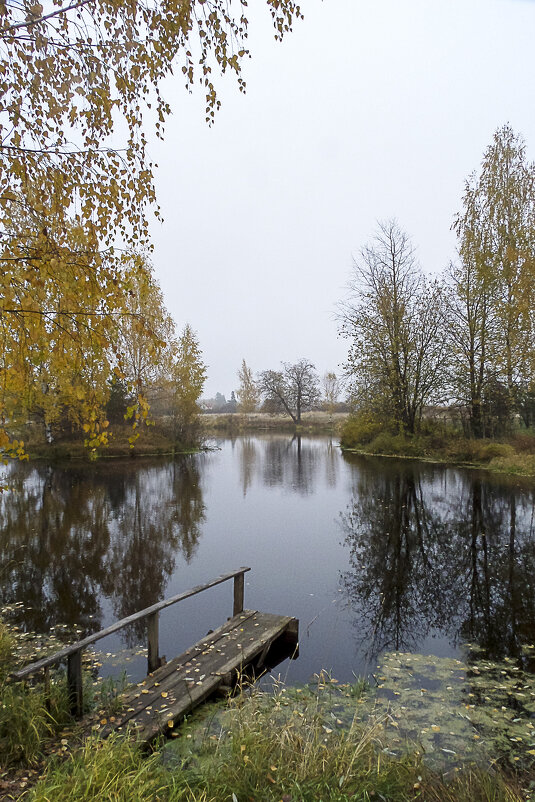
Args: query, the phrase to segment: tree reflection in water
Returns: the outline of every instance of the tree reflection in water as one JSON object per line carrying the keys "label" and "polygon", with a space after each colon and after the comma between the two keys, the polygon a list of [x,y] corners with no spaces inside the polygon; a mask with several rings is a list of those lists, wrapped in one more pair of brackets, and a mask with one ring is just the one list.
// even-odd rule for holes
{"label": "tree reflection in water", "polygon": [[239,463],[240,481],[244,499],[248,491],[252,486],[256,471],[258,455],[257,456],[256,438],[246,436],[240,439]]}
{"label": "tree reflection in water", "polygon": [[299,494],[305,496],[314,493],[316,489],[319,468],[324,458],[323,446],[319,451],[316,443],[299,435],[289,436],[270,436],[264,439],[257,437],[253,438],[243,437],[240,443],[240,476],[244,497],[256,478],[266,487],[286,487]]}
{"label": "tree reflection in water", "polygon": [[[175,568],[178,554],[188,563],[195,553],[205,516],[202,489],[197,461],[191,457],[146,467],[137,462],[122,464],[116,472],[111,464],[99,464],[98,469],[45,466],[18,466],[11,472],[10,483],[13,489],[0,497],[0,557],[3,568],[0,589],[2,603],[22,601],[26,608],[15,622],[26,629],[45,633],[55,623],[79,624],[86,634],[102,628],[101,596],[110,599],[115,617],[123,617],[163,598],[168,580]],[[131,631],[128,640],[137,642],[142,633]]]}
{"label": "tree reflection in water", "polygon": [[[254,566],[256,584],[267,587],[265,605],[318,622],[320,660],[332,658],[348,676],[358,663],[359,672],[367,667],[361,653],[355,657],[354,638],[370,659],[383,650],[424,650],[423,640],[432,636],[443,639],[431,650],[450,655],[457,643],[471,641],[483,646],[491,658],[520,655],[521,644],[535,640],[535,571],[534,492],[500,477],[484,476],[475,472],[405,462],[344,457],[327,439],[269,435],[239,438],[231,445],[222,441],[222,453],[167,460],[102,461],[93,466],[12,465],[9,472],[13,490],[0,495],[0,603],[22,602],[32,609],[15,612],[19,626],[45,633],[54,623],[79,624],[88,633],[169,595],[170,579],[182,588],[189,587],[196,572],[210,578],[222,569],[220,559],[231,560],[229,568],[244,561]],[[349,623],[331,603],[333,595],[344,599],[352,611]],[[344,508],[339,520],[347,549],[337,547],[336,511]],[[144,632],[130,632],[129,644],[144,641]],[[206,524],[205,496],[210,498],[210,525]],[[204,529],[207,548],[197,551]],[[340,573],[343,593],[337,593]]]}
{"label": "tree reflection in water", "polygon": [[478,475],[413,464],[392,463],[380,472],[370,469],[361,472],[350,504],[340,517],[340,524],[350,551],[350,569],[342,574],[341,581],[347,602],[355,609],[357,639],[371,661],[384,650],[415,651],[426,636],[446,637],[455,644],[461,640],[476,643],[493,659],[522,655],[521,646],[535,638],[535,536],[533,526],[534,497],[532,493],[482,480]]}

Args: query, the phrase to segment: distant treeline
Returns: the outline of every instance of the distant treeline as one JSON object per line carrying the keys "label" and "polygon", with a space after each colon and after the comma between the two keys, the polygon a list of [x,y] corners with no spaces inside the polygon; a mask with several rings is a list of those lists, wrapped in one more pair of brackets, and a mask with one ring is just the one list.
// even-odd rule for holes
{"label": "distant treeline", "polygon": [[351,409],[348,403],[339,399],[343,389],[343,384],[333,371],[326,372],[321,381],[314,364],[306,359],[301,359],[294,363],[282,362],[280,370],[265,370],[255,375],[244,359],[238,372],[239,388],[231,393],[229,402],[219,391],[213,399],[204,399],[200,402],[201,410],[206,413],[231,414],[236,412],[245,414],[261,412],[273,415],[285,415],[298,426],[305,411],[347,412]]}

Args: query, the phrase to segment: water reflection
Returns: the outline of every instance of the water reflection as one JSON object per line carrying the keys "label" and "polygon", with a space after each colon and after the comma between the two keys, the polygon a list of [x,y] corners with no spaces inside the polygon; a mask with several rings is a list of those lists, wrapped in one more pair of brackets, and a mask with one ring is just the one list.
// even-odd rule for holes
{"label": "water reflection", "polygon": [[[264,438],[254,437],[242,437],[239,442],[239,458],[241,486],[244,498],[255,481],[259,480],[265,487],[285,487],[299,494],[306,495],[314,493],[317,487],[319,470],[325,457],[324,449],[325,445],[324,441],[316,441],[296,435],[291,437],[272,436]],[[336,482],[334,469],[327,464],[327,474]]]}
{"label": "water reflection", "polygon": [[[168,581],[175,569],[177,556],[181,554],[187,563],[191,562],[197,546],[205,513],[198,467],[191,459],[166,464],[165,470],[160,469],[149,485],[146,473],[137,473],[125,495],[121,516],[116,523],[117,534],[107,551],[101,585],[103,593],[111,599],[115,618],[123,618],[164,598]],[[145,621],[139,621],[137,626],[127,630],[127,644],[132,645],[144,637]]]}
{"label": "water reflection", "polygon": [[240,480],[243,496],[245,498],[249,489],[252,486],[257,467],[258,454],[256,444],[256,438],[250,437],[243,437],[240,442],[239,460]]}
{"label": "water reflection", "polygon": [[[115,617],[123,617],[162,598],[179,554],[189,563],[195,552],[206,514],[197,460],[185,460],[143,467],[138,464],[100,465],[94,469],[45,466],[18,466],[11,474],[11,490],[0,497],[0,557],[3,568],[0,597],[3,603],[22,601],[30,609],[20,613],[19,625],[31,630],[46,631],[59,620],[69,625],[78,624],[88,633],[102,628],[102,598],[110,599]],[[130,640],[138,640],[140,633],[130,632]]]}
{"label": "water reflection", "polygon": [[[367,670],[371,660],[384,650],[416,650],[457,657],[464,641],[480,644],[492,659],[521,655],[521,644],[535,640],[535,552],[534,491],[499,478],[490,478],[473,472],[414,463],[344,457],[330,439],[266,435],[219,441],[219,450],[178,460],[103,461],[93,466],[16,465],[10,468],[11,491],[0,496],[0,603],[22,602],[32,609],[18,612],[18,625],[44,632],[56,623],[80,624],[87,634],[169,595],[242,565],[253,566],[245,603],[263,610],[296,616],[302,621],[302,656],[292,667],[292,677],[304,682],[323,666],[344,682]],[[228,613],[224,587],[220,596],[201,594],[190,607],[171,610],[161,627],[162,653],[171,654],[181,637],[185,649]],[[128,645],[145,641],[142,629],[128,633]]]}
{"label": "water reflection", "polygon": [[326,444],[325,471],[326,485],[332,488],[336,487],[339,477],[339,448],[338,443],[329,438]]}
{"label": "water reflection", "polygon": [[349,551],[350,569],[342,574],[341,582],[348,602],[355,611],[355,634],[371,659],[384,650],[413,651],[427,636],[446,636],[455,644],[459,639],[477,642],[493,660],[509,655],[521,658],[521,645],[532,641],[535,634],[535,547],[533,535],[533,494],[483,481],[474,473],[471,482],[437,468],[397,464],[383,467],[383,472],[367,469],[361,472],[350,503],[339,519]]}

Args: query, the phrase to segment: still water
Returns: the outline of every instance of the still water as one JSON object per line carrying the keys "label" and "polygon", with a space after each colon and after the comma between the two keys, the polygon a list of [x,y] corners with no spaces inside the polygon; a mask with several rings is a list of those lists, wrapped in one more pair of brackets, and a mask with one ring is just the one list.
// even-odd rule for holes
{"label": "still water", "polygon": [[[24,604],[11,618],[24,629],[45,632],[58,623],[81,626],[86,635],[159,600],[246,564],[253,569],[246,575],[245,606],[300,619],[300,658],[276,669],[289,682],[303,682],[323,668],[343,682],[373,671],[381,652],[394,650],[463,657],[466,642],[479,645],[491,659],[521,656],[521,646],[535,640],[535,495],[533,485],[477,472],[418,463],[343,455],[331,439],[271,435],[218,440],[214,451],[170,461],[161,459],[104,460],[92,465],[20,464],[8,468],[9,491],[0,496],[1,605]],[[232,610],[232,583],[226,583],[162,612],[160,626],[160,653],[172,657],[223,622]],[[127,670],[135,680],[144,673],[145,661],[137,653],[145,638],[141,627],[99,642],[104,654],[133,649]],[[104,673],[117,671],[114,657],[104,661]]]}

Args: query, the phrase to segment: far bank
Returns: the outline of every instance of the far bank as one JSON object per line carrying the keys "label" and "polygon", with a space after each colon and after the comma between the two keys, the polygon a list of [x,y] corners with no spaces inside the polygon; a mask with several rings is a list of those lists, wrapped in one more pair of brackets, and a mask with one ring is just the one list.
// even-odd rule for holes
{"label": "far bank", "polygon": [[466,437],[460,429],[449,424],[442,424],[431,420],[424,423],[419,433],[412,435],[392,431],[386,425],[373,420],[365,415],[357,416],[347,416],[340,430],[340,443],[342,450],[363,455],[416,459],[451,465],[481,468],[494,472],[530,477],[535,475],[535,433],[532,429],[518,428],[507,435],[497,439]]}
{"label": "far bank", "polygon": [[232,435],[237,434],[270,432],[277,433],[284,432],[300,434],[328,434],[339,437],[343,426],[349,417],[349,413],[343,412],[310,411],[302,414],[301,424],[295,424],[289,416],[280,414],[272,414],[263,412],[247,413],[228,413],[224,414],[208,413],[200,415],[201,429],[205,436],[218,435]]}

